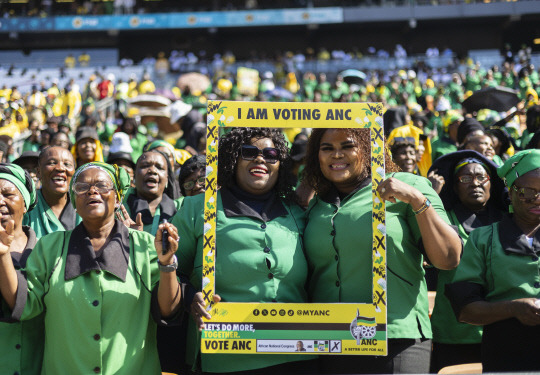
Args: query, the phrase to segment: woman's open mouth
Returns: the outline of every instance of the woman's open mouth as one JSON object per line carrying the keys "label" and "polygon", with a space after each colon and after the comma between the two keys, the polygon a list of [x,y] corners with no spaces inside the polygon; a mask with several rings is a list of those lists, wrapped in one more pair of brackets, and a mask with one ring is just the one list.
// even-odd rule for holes
{"label": "woman's open mouth", "polygon": [[94,206],[102,204],[104,202],[100,199],[94,198],[90,198],[92,199],[89,199],[87,204],[91,206]]}
{"label": "woman's open mouth", "polygon": [[147,187],[152,188],[157,187],[159,184],[159,178],[158,178],[154,176],[150,176],[150,177],[145,178],[144,182]]}
{"label": "woman's open mouth", "polygon": [[259,166],[251,168],[250,167],[249,172],[250,174],[257,177],[261,177],[268,174],[268,170],[264,167],[262,166]]}
{"label": "woman's open mouth", "polygon": [[67,178],[62,176],[55,176],[50,180],[52,181],[54,185],[59,186],[65,186],[65,185],[67,182]]}

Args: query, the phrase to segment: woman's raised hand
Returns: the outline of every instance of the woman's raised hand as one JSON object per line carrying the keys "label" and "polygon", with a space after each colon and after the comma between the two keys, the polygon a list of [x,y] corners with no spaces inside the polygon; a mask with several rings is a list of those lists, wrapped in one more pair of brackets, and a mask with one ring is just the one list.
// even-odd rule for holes
{"label": "woman's raised hand", "polygon": [[0,255],[4,255],[9,253],[11,244],[14,238],[14,220],[9,220],[5,228],[4,229],[0,223]]}
{"label": "woman's raised hand", "polygon": [[[171,264],[173,256],[178,249],[179,236],[176,228],[173,224],[169,223],[164,223],[159,225],[155,238],[155,246],[158,256],[158,258],[161,264],[166,265]],[[167,235],[166,244],[167,248],[164,250],[163,241],[164,231],[168,232]]]}
{"label": "woman's raised hand", "polygon": [[[207,319],[211,319],[211,315],[206,311],[206,303],[201,292],[195,294],[191,307],[190,311],[195,321],[196,325],[200,331],[205,328],[203,317]],[[214,303],[219,303],[221,299],[219,295],[215,294],[213,295]]]}
{"label": "woman's raised hand", "polygon": [[116,211],[116,216],[118,220],[119,220],[127,227],[135,230],[142,231],[144,230],[144,225],[142,221],[142,217],[141,213],[138,213],[136,217],[136,221],[133,221],[130,217],[126,209],[123,205],[120,205],[120,209]]}
{"label": "woman's raised hand", "polygon": [[439,195],[445,183],[444,177],[441,176],[437,174],[437,170],[435,170],[430,172],[429,173],[427,177],[430,181],[432,183],[432,187]]}
{"label": "woman's raised hand", "polygon": [[398,200],[411,205],[413,209],[417,209],[422,206],[425,198],[419,190],[395,178],[391,177],[380,183],[377,189],[382,199],[395,203]]}

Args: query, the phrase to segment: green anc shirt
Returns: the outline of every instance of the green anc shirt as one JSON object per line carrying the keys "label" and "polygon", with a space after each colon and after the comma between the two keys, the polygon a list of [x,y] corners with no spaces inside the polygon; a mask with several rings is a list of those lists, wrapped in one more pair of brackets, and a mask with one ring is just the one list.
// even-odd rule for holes
{"label": "green anc shirt", "polygon": [[[56,216],[45,200],[40,189],[37,193],[37,205],[30,211],[24,215],[23,224],[31,227],[35,232],[38,239],[48,234],[60,231],[64,231],[66,230],[64,226]],[[80,224],[81,220],[79,215],[75,214],[75,221],[74,225]],[[66,204],[71,205],[69,201]]]}
{"label": "green anc shirt", "polygon": [[[161,223],[161,209],[159,204],[154,214],[152,223],[146,224],[143,226],[143,230],[148,233],[154,236],[157,233],[158,227]],[[132,215],[131,210],[127,202],[129,196],[133,194],[137,194],[136,189],[131,187],[127,192],[124,198],[122,203],[126,210],[128,214],[132,219],[134,221],[136,221],[136,215]],[[185,197],[181,197],[173,200],[175,208],[174,207],[175,211],[178,211],[182,205],[184,198]]]}
{"label": "green anc shirt", "polygon": [[[509,216],[505,216],[502,221],[483,227],[478,228],[471,232],[464,251],[463,257],[454,277],[454,282],[466,281],[482,286],[485,293],[485,300],[491,302],[512,300],[522,298],[540,298],[540,263],[538,255],[533,254],[524,234],[516,238],[511,238],[511,235],[519,231],[516,225]],[[534,239],[537,247],[540,239],[540,232],[537,232]],[[505,245],[501,242],[506,237],[511,246]]]}
{"label": "green anc shirt", "polygon": [[[110,241],[104,251],[103,259],[111,259],[115,262],[106,266],[116,268],[123,262],[124,280],[118,274],[122,273],[101,269],[97,266],[90,270],[84,270],[85,258],[69,256],[68,245],[74,232],[73,242],[81,236],[82,223],[72,231],[52,233],[40,239],[29,258],[25,269],[27,276],[27,293],[21,299],[22,292],[18,294],[13,316],[23,321],[45,313],[45,345],[42,375],[77,374],[98,373],[108,375],[161,374],[156,341],[156,324],[151,316],[152,291],[158,284],[159,274],[153,236],[143,232],[128,229],[117,221],[116,227],[121,236],[122,241]],[[22,314],[17,317],[15,312],[20,310]],[[118,242],[128,244],[123,248]],[[96,262],[86,258],[86,263]]]}
{"label": "green anc shirt", "polygon": [[[269,220],[263,220],[234,211],[227,216],[224,209],[224,200],[242,205],[243,203],[232,197],[232,193],[227,188],[221,188],[217,195],[216,266],[215,274],[216,294],[220,295],[223,302],[277,302],[290,303],[307,301],[307,295],[304,288],[307,278],[307,265],[304,255],[301,235],[304,229],[304,213],[297,205],[288,205],[277,197],[269,211],[269,215],[274,211]],[[204,217],[203,213],[204,193],[199,195],[185,198],[182,208],[173,219],[171,223],[177,227],[180,238],[178,254],[179,271],[188,277],[197,290],[202,290],[202,258]],[[260,354],[209,354],[199,353],[200,343],[200,334],[190,318],[188,331],[187,352],[186,362],[191,365],[195,363],[198,354],[201,358],[202,372],[233,372],[257,369],[294,361],[313,359],[313,356],[298,356],[275,354],[270,355]],[[234,205],[225,203],[227,208]]]}
{"label": "green anc shirt", "polygon": [[[312,302],[323,303],[372,303],[372,186],[370,180],[368,185],[351,194],[338,204],[326,202],[317,195],[313,198],[308,209],[307,225],[304,234],[306,253],[310,269],[309,295]],[[388,338],[431,338],[432,334],[428,313],[427,286],[424,278],[423,257],[420,247],[421,236],[415,215],[410,205],[397,201],[396,203],[386,202],[387,264]],[[395,173],[394,177],[416,188],[428,198],[439,215],[448,223],[448,219],[441,200],[426,178],[407,173]]]}
{"label": "green anc shirt", "polygon": [[[431,318],[434,340],[435,342],[449,344],[474,344],[481,343],[482,335],[482,327],[458,322],[450,303],[444,293],[446,284],[452,283],[457,269],[451,270],[438,270],[437,292],[434,309]],[[452,209],[449,213],[449,217],[452,224],[458,227],[461,238],[466,242],[469,236],[457,218],[455,213]]]}

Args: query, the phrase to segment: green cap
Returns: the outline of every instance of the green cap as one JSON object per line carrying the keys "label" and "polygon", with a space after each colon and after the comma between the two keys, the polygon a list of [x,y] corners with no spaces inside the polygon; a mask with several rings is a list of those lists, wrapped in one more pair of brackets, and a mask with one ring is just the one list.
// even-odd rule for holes
{"label": "green cap", "polygon": [[497,170],[498,175],[503,179],[507,187],[510,188],[514,183],[517,178],[533,170],[540,168],[540,149],[532,149],[530,150],[524,150],[517,153],[511,157],[500,167]]}

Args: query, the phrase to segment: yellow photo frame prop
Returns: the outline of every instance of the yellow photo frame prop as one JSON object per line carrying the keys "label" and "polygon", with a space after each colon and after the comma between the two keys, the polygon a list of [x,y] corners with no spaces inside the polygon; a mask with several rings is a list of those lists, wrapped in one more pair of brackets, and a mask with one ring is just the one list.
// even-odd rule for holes
{"label": "yellow photo frame prop", "polygon": [[[386,233],[385,218],[385,204],[375,190],[385,177],[383,122],[384,106],[380,103],[310,103],[209,101],[207,109],[206,181],[203,243],[202,292],[212,319],[205,322],[206,326],[201,335],[201,352],[206,353],[324,354],[347,355],[387,355]],[[319,128],[370,128],[371,135],[372,216],[373,303],[338,303],[334,304],[294,303],[221,303],[214,305],[213,298],[215,291],[216,221],[217,194],[218,130],[223,127]]]}

